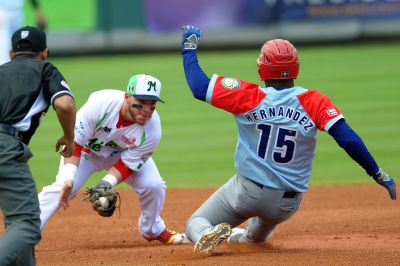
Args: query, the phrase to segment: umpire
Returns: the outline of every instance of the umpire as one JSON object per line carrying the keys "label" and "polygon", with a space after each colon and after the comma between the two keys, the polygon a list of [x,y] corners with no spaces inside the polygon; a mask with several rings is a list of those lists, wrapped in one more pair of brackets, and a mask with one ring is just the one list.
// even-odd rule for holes
{"label": "umpire", "polygon": [[40,239],[40,211],[35,183],[27,163],[32,154],[28,146],[30,140],[45,113],[51,104],[55,110],[64,133],[62,137],[56,142],[56,152],[61,148],[60,154],[69,158],[73,152],[74,129],[76,110],[73,95],[61,73],[51,63],[47,62],[48,52],[45,33],[37,28],[27,26],[17,30],[12,37],[12,49],[10,53],[11,61],[0,66],[0,202],[0,206],[3,212],[5,227],[5,231],[0,237],[0,266],[7,265],[36,265],[34,248]]}

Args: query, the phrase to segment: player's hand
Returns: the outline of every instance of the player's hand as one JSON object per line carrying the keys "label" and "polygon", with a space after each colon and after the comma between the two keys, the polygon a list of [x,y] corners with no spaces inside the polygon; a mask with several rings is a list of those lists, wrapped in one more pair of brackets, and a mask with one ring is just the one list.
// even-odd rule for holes
{"label": "player's hand", "polygon": [[379,169],[379,172],[373,177],[376,182],[381,185],[387,189],[392,200],[395,200],[396,198],[396,185],[394,179],[393,179],[386,173],[381,170],[383,169]]}
{"label": "player's hand", "polygon": [[191,25],[187,25],[182,27],[183,36],[182,37],[182,49],[185,50],[193,50],[197,49],[198,45],[199,45],[201,32],[199,29]]}
{"label": "player's hand", "polygon": [[69,207],[69,197],[72,191],[74,181],[69,179],[64,182],[64,185],[62,189],[59,194],[59,205],[64,208],[64,210]]}
{"label": "player's hand", "polygon": [[64,136],[63,136],[56,142],[56,146],[55,147],[57,152],[64,157],[68,158],[71,157],[74,151],[74,141],[69,140]]}

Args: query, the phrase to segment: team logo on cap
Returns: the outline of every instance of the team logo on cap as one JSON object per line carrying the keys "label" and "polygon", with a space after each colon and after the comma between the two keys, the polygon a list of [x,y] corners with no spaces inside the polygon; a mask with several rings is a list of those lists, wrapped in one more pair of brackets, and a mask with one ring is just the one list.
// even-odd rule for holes
{"label": "team logo on cap", "polygon": [[225,88],[231,90],[236,89],[236,88],[240,87],[240,81],[234,78],[223,78],[221,81],[221,85]]}
{"label": "team logo on cap", "polygon": [[281,71],[281,77],[283,78],[287,78],[289,75],[289,71]]}
{"label": "team logo on cap", "polygon": [[156,82],[154,81],[148,81],[148,83],[147,83],[149,86],[147,90],[147,91],[151,91],[153,88],[154,92],[158,91],[156,89]]}
{"label": "team logo on cap", "polygon": [[21,38],[23,39],[27,37],[28,37],[29,33],[29,31],[21,31]]}
{"label": "team logo on cap", "polygon": [[132,85],[128,87],[128,93],[133,94],[135,89],[136,88]]}

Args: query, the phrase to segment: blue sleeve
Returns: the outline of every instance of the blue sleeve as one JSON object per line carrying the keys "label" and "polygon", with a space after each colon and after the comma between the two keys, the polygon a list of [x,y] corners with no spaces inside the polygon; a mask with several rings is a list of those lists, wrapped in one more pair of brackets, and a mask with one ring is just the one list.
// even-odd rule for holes
{"label": "blue sleeve", "polygon": [[195,50],[183,50],[182,53],[183,62],[184,70],[187,82],[191,90],[194,97],[202,101],[206,101],[206,96],[209,83],[210,79],[203,71],[199,66]]}
{"label": "blue sleeve", "polygon": [[361,139],[352,129],[346,122],[344,119],[341,119],[333,125],[329,130],[329,134],[333,137],[340,147],[344,149],[351,158],[364,168],[368,175],[373,176],[379,171],[379,167],[365,145]]}

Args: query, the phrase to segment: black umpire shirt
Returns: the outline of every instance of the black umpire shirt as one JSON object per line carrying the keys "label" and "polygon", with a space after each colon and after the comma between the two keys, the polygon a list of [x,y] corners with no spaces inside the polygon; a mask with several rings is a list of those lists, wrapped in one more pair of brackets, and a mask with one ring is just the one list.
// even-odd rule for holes
{"label": "black umpire shirt", "polygon": [[57,68],[49,62],[36,59],[28,55],[20,55],[15,57],[13,61],[0,65],[0,123],[13,126],[22,133],[19,134],[23,143],[28,144],[32,136],[39,125],[40,120],[42,116],[54,102],[56,98],[67,94],[74,97],[68,86],[64,78]]}

